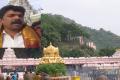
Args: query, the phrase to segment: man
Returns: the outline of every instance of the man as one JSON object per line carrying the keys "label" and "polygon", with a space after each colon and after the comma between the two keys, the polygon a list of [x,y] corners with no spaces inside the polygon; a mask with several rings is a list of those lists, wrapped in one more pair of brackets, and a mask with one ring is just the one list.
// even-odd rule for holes
{"label": "man", "polygon": [[15,71],[17,70],[15,70],[11,77],[11,80],[18,80],[18,76],[19,77],[17,72]]}
{"label": "man", "polygon": [[19,6],[7,5],[8,6],[4,6],[2,9],[1,7],[0,14],[0,23],[1,27],[0,32],[0,48],[9,48],[7,47],[14,48],[39,48],[40,46],[40,39],[37,35],[34,30],[25,24],[24,19],[25,9],[23,7]]}

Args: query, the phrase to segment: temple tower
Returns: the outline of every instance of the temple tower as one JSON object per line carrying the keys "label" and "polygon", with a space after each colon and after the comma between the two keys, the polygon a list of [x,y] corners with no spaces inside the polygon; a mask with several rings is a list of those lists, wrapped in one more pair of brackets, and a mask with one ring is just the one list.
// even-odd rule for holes
{"label": "temple tower", "polygon": [[15,60],[16,58],[16,56],[14,50],[10,48],[7,48],[7,50],[6,48],[2,59],[5,60]]}

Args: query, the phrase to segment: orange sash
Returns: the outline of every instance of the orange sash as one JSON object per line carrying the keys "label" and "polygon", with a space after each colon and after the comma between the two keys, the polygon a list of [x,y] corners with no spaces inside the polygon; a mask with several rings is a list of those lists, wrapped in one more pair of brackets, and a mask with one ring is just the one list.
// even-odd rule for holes
{"label": "orange sash", "polygon": [[[24,41],[25,48],[39,48],[40,46],[40,39],[37,35],[33,29],[28,26],[25,26],[22,31],[22,34]],[[2,42],[3,38],[2,40],[3,35],[2,37],[2,32],[0,32],[0,48],[2,48]]]}

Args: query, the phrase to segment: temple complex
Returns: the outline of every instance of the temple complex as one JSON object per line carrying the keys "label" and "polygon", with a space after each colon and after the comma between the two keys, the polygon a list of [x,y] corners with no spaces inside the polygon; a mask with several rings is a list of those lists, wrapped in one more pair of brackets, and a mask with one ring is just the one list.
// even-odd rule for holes
{"label": "temple complex", "polygon": [[[43,57],[39,58],[28,58],[24,59],[26,58],[17,58],[15,55],[15,54],[14,50],[9,48],[7,50],[6,48],[2,59],[0,59],[1,72],[2,71],[4,71],[4,69],[11,69],[15,70],[21,67],[25,68],[24,69],[23,71],[28,70],[27,68],[30,66],[33,66],[34,67],[40,64],[55,63],[64,63],[66,65],[67,69],[70,72],[67,74],[72,75],[73,75],[74,71],[80,71],[80,70],[85,68],[89,69],[93,69],[93,71],[96,70],[114,70],[112,69],[119,71],[120,65],[120,56],[114,56],[114,55],[118,55],[118,54],[120,55],[120,52],[119,51],[115,51],[117,52],[112,56],[110,57],[105,56],[103,57],[80,57],[76,58],[72,57],[67,57],[61,58],[59,54],[59,50],[56,46],[55,48],[51,43],[48,47],[44,48],[44,53]],[[23,73],[20,72],[21,77],[19,78],[23,78]],[[83,80],[91,80],[89,79],[80,79]],[[117,72],[116,72],[116,73],[120,74]],[[83,75],[82,73],[81,76]],[[120,79],[115,79],[118,80]]]}
{"label": "temple complex", "polygon": [[67,57],[61,58],[58,53],[59,53],[59,52],[58,48],[55,47],[50,44],[51,45],[46,48],[44,48],[44,56],[41,58],[29,58],[25,59],[21,58],[16,58],[14,51],[14,50],[9,48],[5,50],[4,54],[2,59],[0,59],[0,65],[3,66],[9,65],[12,66],[20,66],[33,65],[35,66],[39,64],[46,63],[63,63],[67,65],[71,65],[85,67],[93,67],[97,69],[119,69],[120,67],[120,56],[113,56],[117,54],[116,53],[120,55],[120,51],[119,54],[117,50],[114,55],[110,57],[105,56],[103,57],[77,57],[79,58]]}

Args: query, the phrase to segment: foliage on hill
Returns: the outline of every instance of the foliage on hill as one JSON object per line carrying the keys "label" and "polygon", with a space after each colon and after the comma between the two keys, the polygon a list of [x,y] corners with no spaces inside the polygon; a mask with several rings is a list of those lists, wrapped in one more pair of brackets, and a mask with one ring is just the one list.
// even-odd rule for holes
{"label": "foliage on hill", "polygon": [[98,56],[97,52],[93,49],[86,46],[82,46],[82,48],[76,48],[69,50],[65,49],[62,51],[61,52],[62,54],[61,55],[65,57],[81,57],[82,56],[87,57],[94,56]]}
{"label": "foliage on hill", "polygon": [[[48,45],[50,41],[51,42],[56,46],[59,46],[62,56],[70,56],[74,57],[78,56],[76,57],[83,56],[96,56],[100,55],[99,52],[97,52],[91,49],[85,45],[81,46],[86,48],[81,48],[80,44],[79,43],[79,36],[83,36],[86,42],[87,41],[91,41],[95,43],[97,47],[97,51],[98,50],[105,48],[110,48],[110,49],[114,48],[115,49],[116,47],[120,47],[120,37],[116,35],[109,31],[105,31],[105,30],[101,28],[100,30],[97,30],[86,27],[79,24],[75,23],[76,22],[68,18],[66,18],[60,15],[44,14],[43,13],[41,18],[42,24],[43,33],[42,42],[42,47],[44,47]],[[74,53],[74,55],[71,54]]]}
{"label": "foliage on hill", "polygon": [[114,55],[112,54],[116,51],[115,50],[114,48],[103,48],[105,49],[100,49],[99,53],[97,53],[101,56],[109,56]]}
{"label": "foliage on hill", "polygon": [[80,27],[87,32],[90,36],[90,40],[94,42],[96,45],[98,49],[106,48],[110,47],[108,48],[114,47],[112,48],[120,47],[120,36],[118,36],[115,34],[109,31],[107,31],[102,28],[98,30],[93,29],[86,27]]}
{"label": "foliage on hill", "polygon": [[50,43],[48,42],[51,42],[55,44],[59,44],[61,42],[67,42],[72,41],[79,36],[81,36],[81,35],[85,37],[89,37],[89,36],[86,32],[81,30],[78,25],[75,25],[77,24],[73,21],[63,17],[64,16],[56,15],[46,14],[42,14],[42,18],[41,19],[42,23],[43,35],[42,39],[43,43],[42,41],[42,46],[48,46],[46,45]]}

